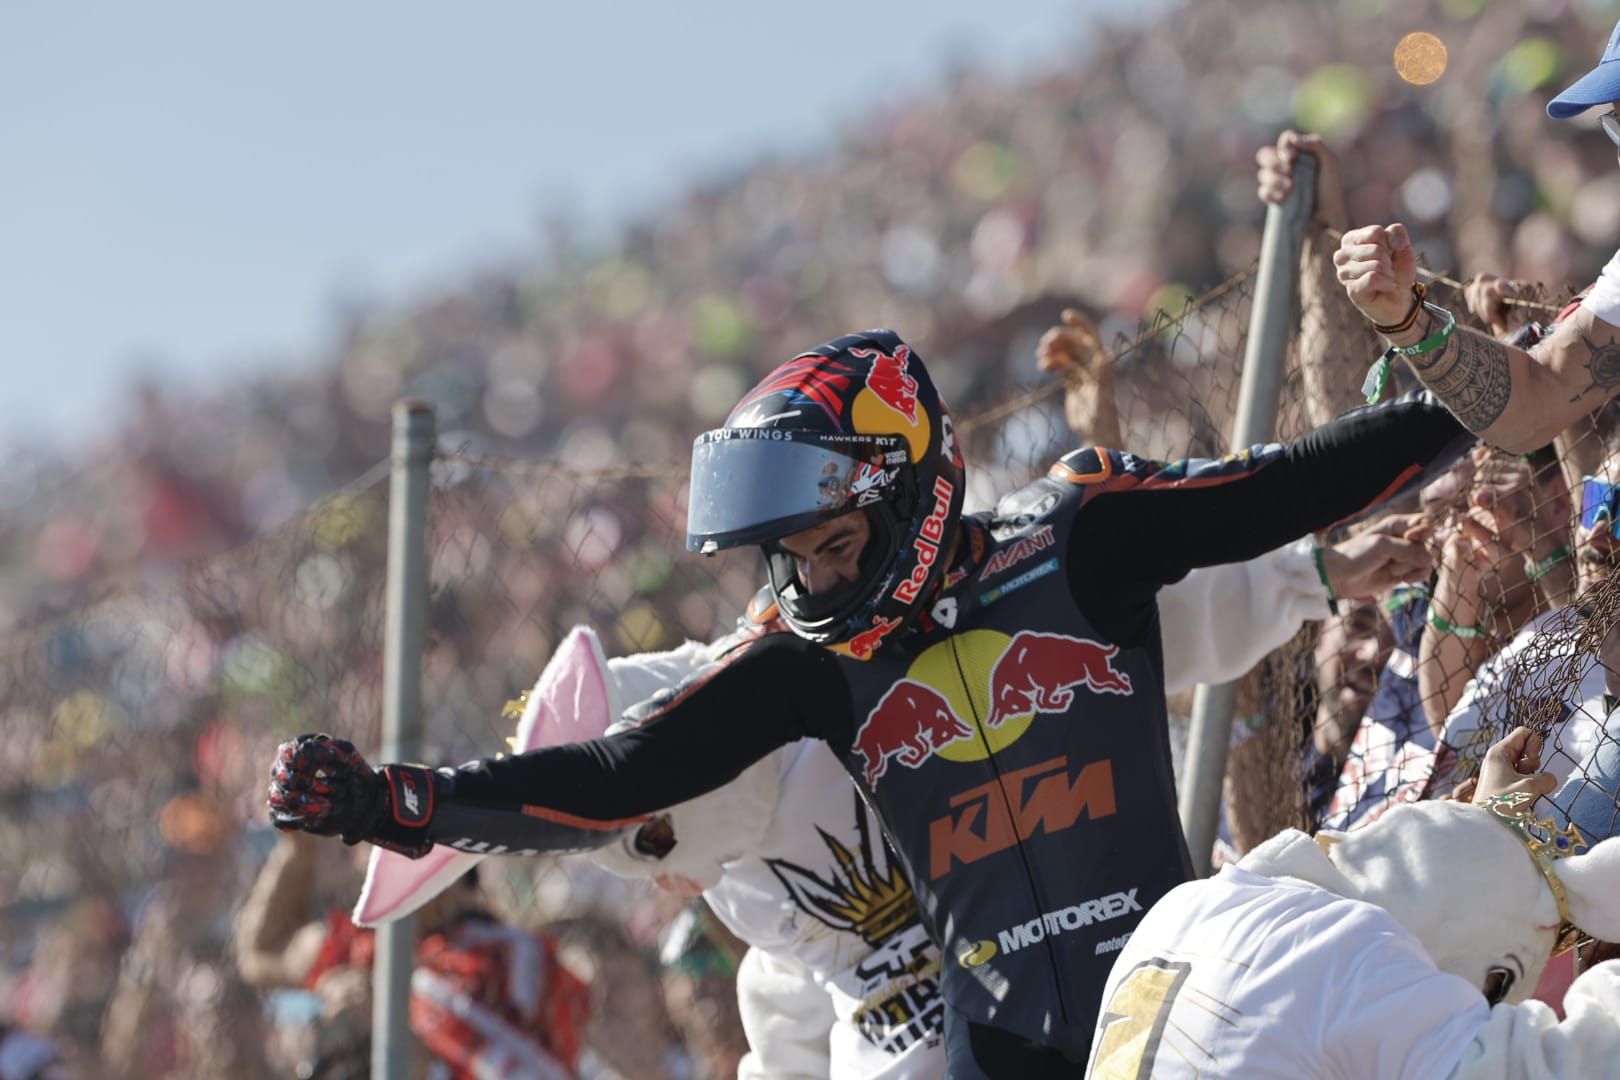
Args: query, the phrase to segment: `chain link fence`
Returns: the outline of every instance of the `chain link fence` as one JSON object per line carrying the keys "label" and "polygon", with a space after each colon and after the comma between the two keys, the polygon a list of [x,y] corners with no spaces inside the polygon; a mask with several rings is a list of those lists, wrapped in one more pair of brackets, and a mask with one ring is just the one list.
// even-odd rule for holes
{"label": "chain link fence", "polygon": [[[374,748],[381,709],[386,491],[382,464],[270,535],[159,582],[130,584],[92,605],[0,641],[0,710],[7,736],[0,751],[0,926],[6,998],[18,1019],[54,1035],[89,1073],[269,1076],[307,1055],[312,1002],[291,988],[264,996],[244,983],[235,952],[236,921],[275,837],[263,820],[264,773],[277,741],[304,730],[332,730]],[[1408,505],[1402,529],[1438,551],[1435,579],[1309,625],[1243,680],[1228,778],[1224,843],[1238,853],[1282,827],[1357,827],[1399,801],[1447,795],[1476,770],[1482,747],[1524,722],[1547,738],[1541,761],[1563,771],[1562,811],[1601,836],[1613,827],[1620,747],[1605,728],[1603,655],[1620,610],[1620,590],[1608,582],[1609,522],[1580,527],[1581,477],[1604,476],[1614,441],[1606,415],[1531,461],[1482,454],[1437,493]],[[447,437],[434,463],[428,524],[429,620],[424,672],[425,758],[452,762],[503,751],[514,722],[502,706],[525,691],[569,627],[592,626],[612,654],[662,649],[723,634],[761,582],[757,559],[741,551],[702,560],[684,553],[685,460],[603,464],[613,448],[551,463],[495,456]],[[1228,452],[1255,277],[1250,269],[1041,381],[1032,363],[1036,342],[1067,304],[1049,297],[960,335],[927,357],[955,410],[970,472],[969,510],[983,509],[1077,443],[1113,443],[1161,459]],[[730,982],[741,946],[711,922],[671,944],[671,925],[690,931],[686,902],[567,857],[487,860],[480,887],[507,921],[556,932],[565,962],[595,986],[597,1014],[587,1038],[597,1061],[625,1075],[726,1075],[743,1049]],[[1335,292],[1306,284],[1278,422],[1279,438],[1292,438],[1353,404],[1376,340]],[[352,903],[361,870],[349,850],[324,843],[306,888],[278,917],[290,933]],[[1475,629],[1477,637],[1438,633],[1423,607]],[[1515,310],[1545,320],[1561,297],[1534,299]],[[1321,271],[1322,235],[1308,241],[1305,276]],[[1182,742],[1190,702],[1180,695],[1170,710]]]}

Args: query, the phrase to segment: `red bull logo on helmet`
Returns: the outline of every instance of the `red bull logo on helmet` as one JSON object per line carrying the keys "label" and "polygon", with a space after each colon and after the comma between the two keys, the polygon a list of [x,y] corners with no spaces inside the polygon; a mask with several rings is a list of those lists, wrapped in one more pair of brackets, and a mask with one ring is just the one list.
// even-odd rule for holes
{"label": "red bull logo on helmet", "polygon": [[935,503],[928,517],[923,521],[913,545],[917,555],[917,562],[909,577],[899,583],[893,592],[894,598],[910,604],[917,598],[926,583],[929,571],[940,556],[939,546],[943,538],[954,487],[945,477],[937,477],[933,489]]}
{"label": "red bull logo on helmet", "polygon": [[851,750],[872,786],[893,767],[919,768],[933,755],[959,762],[980,760],[1018,740],[1037,716],[1068,711],[1081,687],[1095,693],[1132,694],[1131,678],[1113,665],[1119,647],[1061,634],[1022,631],[1012,637],[994,630],[970,630],[927,648],[910,666],[906,677],[891,687],[859,727]]}
{"label": "red bull logo on helmet", "polygon": [[852,348],[851,356],[868,361],[865,381],[854,396],[849,419],[855,431],[865,434],[894,434],[906,439],[911,463],[921,462],[929,452],[933,437],[933,422],[918,398],[919,380],[909,371],[911,355],[909,348],[900,345],[892,357],[875,348]]}
{"label": "red bull logo on helmet", "polygon": [[917,379],[909,373],[910,348],[901,344],[892,356],[877,349],[851,349],[850,354],[861,359],[870,361],[870,369],[866,379],[866,387],[889,408],[904,417],[909,424],[916,425],[918,409],[917,393],[919,385]]}

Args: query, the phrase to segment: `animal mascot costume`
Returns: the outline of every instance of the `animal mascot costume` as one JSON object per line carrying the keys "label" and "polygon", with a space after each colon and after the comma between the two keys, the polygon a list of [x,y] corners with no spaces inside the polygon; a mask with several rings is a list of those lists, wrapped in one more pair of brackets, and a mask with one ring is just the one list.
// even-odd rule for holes
{"label": "animal mascot costume", "polygon": [[1088,1075],[1095,1077],[1300,1077],[1569,1078],[1620,1077],[1620,961],[1603,962],[1579,975],[1564,998],[1565,1020],[1540,1001],[1528,1000],[1549,958],[1583,933],[1608,942],[1620,939],[1620,837],[1585,852],[1577,831],[1529,816],[1530,795],[1510,792],[1477,804],[1434,802],[1404,805],[1357,833],[1280,833],[1216,876],[1176,887],[1152,908],[1119,955],[1105,987]]}

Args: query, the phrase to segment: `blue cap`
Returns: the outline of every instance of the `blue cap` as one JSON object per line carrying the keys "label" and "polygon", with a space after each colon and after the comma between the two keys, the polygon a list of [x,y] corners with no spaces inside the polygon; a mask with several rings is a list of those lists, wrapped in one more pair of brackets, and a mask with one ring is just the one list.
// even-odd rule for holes
{"label": "blue cap", "polygon": [[1547,112],[1552,119],[1569,119],[1595,106],[1620,100],[1620,24],[1617,24],[1609,39],[1602,58],[1598,65],[1548,103]]}

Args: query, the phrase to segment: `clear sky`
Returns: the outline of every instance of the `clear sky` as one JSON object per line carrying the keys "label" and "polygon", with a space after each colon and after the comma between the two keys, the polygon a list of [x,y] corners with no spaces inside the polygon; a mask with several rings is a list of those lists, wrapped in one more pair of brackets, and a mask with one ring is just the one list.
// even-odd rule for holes
{"label": "clear sky", "polygon": [[1096,0],[816,0],[812,3],[493,0],[279,0],[275,4],[213,0],[53,0],[0,7],[0,445],[79,444],[112,419],[138,372],[187,384],[318,359],[336,296],[358,296],[391,306],[478,263],[532,252],[542,218],[561,209],[600,229],[657,206],[687,182],[772,149],[803,150],[871,102],[924,93],[953,61],[968,60],[1008,71],[1078,55],[1084,25],[1111,7]]}

